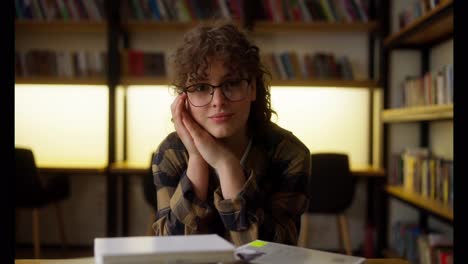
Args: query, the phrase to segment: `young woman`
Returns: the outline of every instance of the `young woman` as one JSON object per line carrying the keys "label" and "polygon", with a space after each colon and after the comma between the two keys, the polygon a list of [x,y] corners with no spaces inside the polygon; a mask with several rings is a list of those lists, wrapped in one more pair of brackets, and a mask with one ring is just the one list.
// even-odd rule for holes
{"label": "young woman", "polygon": [[152,169],[157,192],[158,211],[156,221],[153,225],[156,235],[171,235],[216,233],[238,246],[257,239],[295,245],[297,244],[301,216],[306,210],[308,203],[306,185],[310,170],[310,153],[307,147],[290,132],[269,121],[272,114],[269,89],[265,81],[266,71],[260,61],[259,51],[236,26],[229,24],[199,26],[187,33],[182,44],[176,51],[174,57],[175,79],[173,83],[178,94],[171,106],[172,120],[176,131],[167,136],[159,146],[154,156]]}

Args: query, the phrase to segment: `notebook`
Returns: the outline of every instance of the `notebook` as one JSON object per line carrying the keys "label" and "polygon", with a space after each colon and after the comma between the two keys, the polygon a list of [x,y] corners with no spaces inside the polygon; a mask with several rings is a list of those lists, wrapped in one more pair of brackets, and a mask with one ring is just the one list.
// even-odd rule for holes
{"label": "notebook", "polygon": [[131,263],[138,264],[149,263],[153,264],[166,263],[215,263],[222,262],[227,263],[235,261],[234,253],[235,249],[234,245],[223,238],[215,234],[208,235],[192,235],[186,236],[182,235],[161,237],[149,236],[102,238],[94,238],[94,252],[95,264],[114,264]]}
{"label": "notebook", "polygon": [[236,259],[242,260],[242,261],[254,264],[281,264],[286,263],[290,264],[301,263],[339,264],[364,264],[365,258],[317,250],[293,246],[259,240],[256,240],[245,245],[238,247],[235,252]]}

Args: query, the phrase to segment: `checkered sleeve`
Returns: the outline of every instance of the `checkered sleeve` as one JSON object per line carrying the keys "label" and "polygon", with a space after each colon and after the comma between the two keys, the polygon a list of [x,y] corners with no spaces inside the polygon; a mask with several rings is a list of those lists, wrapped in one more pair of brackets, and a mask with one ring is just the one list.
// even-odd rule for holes
{"label": "checkered sleeve", "polygon": [[190,181],[186,174],[187,155],[184,148],[178,142],[174,142],[174,137],[169,137],[159,147],[154,156],[152,164],[152,169],[157,192],[157,201],[158,209],[153,229],[157,235],[161,236],[168,235],[174,235],[203,233],[213,218],[214,210],[208,203],[200,201],[195,194]]}
{"label": "checkered sleeve", "polygon": [[[279,177],[276,189],[270,197],[264,197],[264,193],[258,188],[256,177],[254,170],[249,170],[247,180],[239,194],[234,199],[224,199],[220,188],[216,189],[214,194],[215,206],[219,213],[226,229],[229,230],[231,241],[237,246],[245,244],[256,239],[260,239],[293,245],[297,244],[300,226],[300,218],[307,208],[308,200],[306,189],[306,183],[310,173],[310,152],[305,146],[286,140],[279,144],[269,170],[278,172]],[[263,177],[274,179],[270,174]]]}

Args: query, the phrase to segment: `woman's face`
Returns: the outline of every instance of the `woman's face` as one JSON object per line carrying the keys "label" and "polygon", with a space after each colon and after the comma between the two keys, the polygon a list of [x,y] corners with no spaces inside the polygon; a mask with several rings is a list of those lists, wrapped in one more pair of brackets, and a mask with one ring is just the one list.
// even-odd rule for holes
{"label": "woman's face", "polygon": [[[208,105],[200,107],[196,107],[187,102],[188,109],[197,123],[199,124],[213,136],[219,139],[239,138],[246,135],[247,127],[247,121],[249,116],[251,104],[256,98],[256,92],[255,81],[251,81],[247,92],[247,96],[243,100],[234,102],[230,101],[223,96],[221,88],[215,88],[212,100]],[[208,68],[206,72],[207,80],[201,80],[197,82],[192,82],[188,81],[186,85],[192,85],[201,82],[216,86],[221,84],[226,81],[238,80],[241,76],[237,73],[229,71],[224,65],[223,61],[218,59],[210,59]]]}

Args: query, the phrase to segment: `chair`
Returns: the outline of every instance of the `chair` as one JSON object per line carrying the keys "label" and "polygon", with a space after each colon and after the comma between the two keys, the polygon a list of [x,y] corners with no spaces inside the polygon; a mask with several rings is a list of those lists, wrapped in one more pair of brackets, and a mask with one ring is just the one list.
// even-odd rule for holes
{"label": "chair", "polygon": [[351,174],[347,155],[338,153],[315,153],[311,155],[311,173],[308,184],[309,198],[310,196],[308,211],[303,214],[302,223],[302,230],[299,242],[299,246],[306,247],[308,239],[308,221],[311,214],[332,214],[337,216],[337,223],[340,239],[340,248],[343,249],[343,244],[346,255],[352,255],[350,237],[348,227],[348,220],[344,213],[350,206],[353,200],[356,186],[356,180]]}
{"label": "chair", "polygon": [[34,254],[35,258],[40,258],[40,250],[39,213],[41,208],[53,204],[55,208],[59,231],[61,237],[63,249],[67,245],[63,218],[59,202],[64,200],[70,196],[70,186],[68,178],[60,175],[54,176],[43,182],[41,179],[36,166],[33,153],[30,149],[20,148],[15,148],[15,157],[16,169],[15,173],[16,181],[15,209],[32,209],[32,224],[33,238]]}
{"label": "chair", "polygon": [[152,224],[153,224],[156,218],[157,206],[157,201],[156,188],[154,182],[152,170],[152,163],[153,157],[155,153],[154,152],[151,154],[150,165],[148,171],[145,175],[142,182],[142,185],[146,202],[151,206],[152,210],[152,212],[150,216],[150,223],[147,230],[147,235],[150,236],[154,236],[155,234],[152,228]]}

